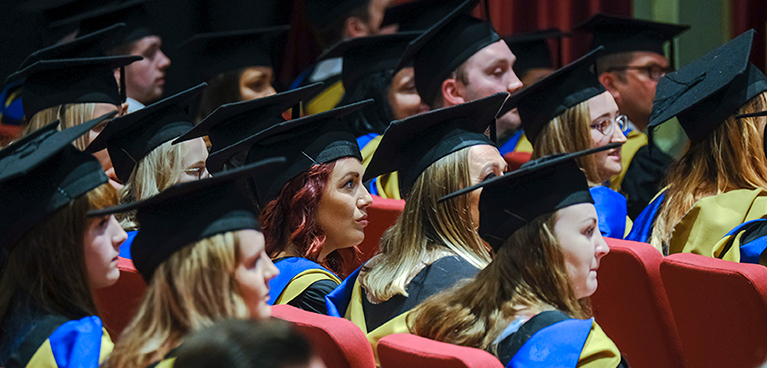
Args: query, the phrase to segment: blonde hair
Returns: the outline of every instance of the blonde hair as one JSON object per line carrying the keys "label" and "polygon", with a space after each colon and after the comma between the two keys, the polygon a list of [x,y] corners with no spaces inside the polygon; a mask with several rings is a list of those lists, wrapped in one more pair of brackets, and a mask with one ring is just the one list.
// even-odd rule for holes
{"label": "blonde hair", "polygon": [[[70,128],[81,124],[92,119],[95,107],[95,103],[77,103],[73,104],[65,104],[45,109],[37,113],[30,118],[24,131],[23,135],[26,136],[58,119],[60,123],[58,130]],[[86,134],[77,138],[74,142],[74,146],[82,151],[88,146],[88,135]]]}
{"label": "blonde hair", "polygon": [[[135,165],[127,182],[120,192],[120,203],[126,203],[143,200],[156,195],[178,182],[184,170],[182,161],[187,152],[187,146],[183,144],[172,145],[172,141],[167,141],[150,152]],[[139,229],[135,217],[135,211],[122,214],[119,218],[122,227],[128,231]]]}
{"label": "blonde hair", "polygon": [[447,250],[456,254],[478,268],[484,268],[491,260],[488,249],[475,230],[477,226],[471,218],[470,199],[468,195],[461,196],[439,203],[438,198],[468,186],[470,182],[468,157],[470,146],[442,158],[430,166],[417,178],[408,195],[404,211],[393,226],[384,233],[380,242],[381,261],[370,269],[363,267],[366,276],[361,281],[367,291],[379,300],[387,300],[397,294],[408,295],[406,289],[411,271],[430,255]]}
{"label": "blonde hair", "polygon": [[142,368],[160,359],[179,343],[188,333],[211,325],[216,321],[228,318],[246,319],[250,317],[249,309],[244,300],[234,274],[242,256],[239,241],[236,232],[228,232],[201,240],[176,252],[158,266],[155,271],[136,316],[123,332],[105,367],[134,368]]}
{"label": "blonde hair", "polygon": [[767,109],[767,93],[763,92],[746,103],[730,116],[703,140],[690,143],[687,151],[671,168],[665,180],[666,186],[664,203],[658,212],[651,237],[651,244],[666,254],[669,240],[676,224],[700,199],[738,189],[767,189],[767,157],[765,157],[763,139],[766,119],[762,117],[754,117],[735,119],[735,115],[762,111]]}
{"label": "blonde hair", "polygon": [[432,296],[411,311],[407,318],[410,332],[428,338],[449,343],[483,349],[496,355],[496,346],[494,342],[521,310],[535,313],[554,308],[576,318],[588,318],[591,314],[587,297],[577,301],[572,283],[566,271],[565,261],[560,244],[553,231],[557,218],[556,212],[536,218],[512,234],[497,252],[495,259],[472,280],[457,285],[451,289]]}
{"label": "blonde hair", "polygon": [[[590,130],[591,120],[588,99],[568,109],[563,113],[550,121],[542,129],[535,141],[532,159],[536,159],[554,154],[565,153],[571,153],[592,148],[594,145]],[[576,160],[586,176],[591,186],[598,185],[602,183],[595,155],[587,155]]]}

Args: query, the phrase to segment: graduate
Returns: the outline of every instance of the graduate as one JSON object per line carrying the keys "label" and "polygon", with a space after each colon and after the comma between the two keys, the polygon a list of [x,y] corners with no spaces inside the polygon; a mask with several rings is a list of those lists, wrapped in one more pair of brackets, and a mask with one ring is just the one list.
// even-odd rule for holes
{"label": "graduate", "polygon": [[[178,183],[202,179],[209,176],[205,164],[208,153],[202,138],[187,141],[181,145],[172,145],[172,141],[193,128],[192,118],[185,110],[200,94],[206,85],[204,83],[195,87],[150,105],[138,111],[112,120],[84,151],[91,153],[107,149],[117,177],[124,186],[119,192],[120,204],[147,199]],[[130,247],[139,227],[134,213],[118,214],[122,227],[128,232],[128,238],[120,247],[120,257],[131,259]]]}
{"label": "graduate", "polygon": [[73,147],[71,143],[95,126],[112,117],[112,113],[68,129],[57,131],[58,122],[53,122],[0,151],[0,198],[5,207],[2,213],[0,247],[0,365],[7,367],[98,367],[112,350],[112,341],[96,314],[92,290],[115,284],[120,275],[117,265],[119,245],[127,236],[112,215],[86,216],[88,211],[115,205],[117,201],[116,189],[107,184],[108,180],[96,158]]}
{"label": "graduate", "polygon": [[[511,97],[504,106],[501,112],[517,107],[525,134],[533,144],[533,159],[561,153],[571,153],[616,142],[625,143],[627,139],[622,132],[627,122],[609,92],[605,90],[591,70],[593,64],[603,50],[599,48]],[[628,217],[625,197],[606,186],[612,176],[619,174],[621,170],[621,146],[610,150],[577,159],[589,182],[599,218],[599,230],[603,236],[621,239],[628,233],[631,222]]]}
{"label": "graduate", "polygon": [[224,319],[268,319],[271,313],[268,282],[279,273],[265,252],[264,241],[254,208],[242,190],[242,181],[252,176],[273,174],[285,161],[281,158],[274,158],[237,169],[215,177],[175,185],[151,198],[94,212],[98,215],[136,210],[141,229],[134,239],[131,251],[133,263],[148,285],[147,291],[135,317],[123,332],[105,367],[143,368],[149,365],[164,368],[172,367],[177,350],[189,334]]}
{"label": "graduate", "polygon": [[727,241],[719,241],[736,227],[751,220],[763,218],[767,212],[767,160],[764,150],[764,129],[767,117],[749,115],[767,110],[767,78],[749,60],[754,32],[750,30],[686,66],[660,80],[650,121],[651,129],[676,116],[690,140],[690,145],[684,154],[671,168],[665,180],[666,186],[637,219],[635,227],[626,239],[649,242],[665,255],[682,252],[693,253],[734,261],[757,262],[764,246],[751,249],[727,247]]}
{"label": "graduate", "polygon": [[627,367],[616,346],[591,317],[588,298],[597,289],[597,273],[601,259],[610,251],[598,229],[598,220],[588,182],[574,158],[618,145],[612,144],[581,152],[550,156],[528,162],[519,170],[461,190],[441,199],[451,200],[482,188],[479,203],[479,235],[490,244],[496,254],[492,262],[471,280],[463,281],[460,286],[433,296],[413,310],[408,318],[411,333],[436,340],[487,350],[496,356],[505,367],[544,366],[551,367]]}
{"label": "graduate", "polygon": [[209,86],[203,93],[196,117],[196,122],[201,121],[220,106],[231,103],[251,100],[276,94],[276,91],[272,84],[277,74],[276,67],[283,53],[285,38],[290,26],[276,26],[272,27],[233,31],[198,34],[181,43],[177,48],[187,59],[192,61],[198,81],[207,81]]}
{"label": "graduate", "polygon": [[[670,138],[648,142],[646,134],[658,80],[667,73],[674,70],[673,43],[670,48],[669,58],[665,56],[664,45],[691,27],[687,26],[654,22],[608,15],[599,13],[573,28],[593,34],[591,51],[601,46],[605,48],[603,56],[598,59],[596,65],[596,72],[600,81],[611,94],[620,109],[628,118],[630,122],[629,128],[626,132],[628,142],[623,146],[622,172],[611,179],[610,187],[625,194],[627,198],[629,216],[633,219],[644,209],[660,188],[662,179],[680,146],[686,143],[684,137],[678,138],[669,132]],[[666,126],[674,128],[671,123]]]}
{"label": "graduate", "polygon": [[485,132],[494,122],[496,114],[508,95],[501,93],[489,97],[452,107],[435,110],[392,123],[386,132],[365,174],[368,178],[396,170],[400,173],[400,187],[407,203],[397,222],[382,236],[379,253],[344,281],[328,298],[328,314],[350,319],[365,332],[374,349],[381,338],[393,333],[408,332],[404,322],[409,310],[433,294],[450,287],[458,280],[471,277],[491,261],[489,249],[477,234],[479,192],[437,204],[437,199],[452,192],[503,174],[507,165]]}
{"label": "graduate", "polygon": [[344,119],[350,114],[371,104],[371,99],[275,125],[240,141],[221,151],[223,158],[246,151],[245,163],[270,157],[285,156],[288,163],[279,174],[255,178],[250,181],[252,196],[261,210],[260,219],[266,241],[266,251],[280,270],[280,275],[270,283],[273,304],[288,304],[309,311],[326,314],[325,296],[339,284],[343,274],[344,264],[359,256],[357,247],[364,239],[364,228],[368,225],[367,210],[373,199],[362,184],[363,170],[359,149],[355,138],[348,130]]}

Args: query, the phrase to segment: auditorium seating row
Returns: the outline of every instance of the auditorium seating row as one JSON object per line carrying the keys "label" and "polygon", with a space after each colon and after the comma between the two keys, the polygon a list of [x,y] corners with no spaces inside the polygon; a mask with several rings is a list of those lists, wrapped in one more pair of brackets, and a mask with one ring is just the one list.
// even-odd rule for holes
{"label": "auditorium seating row", "polygon": [[[611,252],[601,260],[598,279],[599,286],[591,301],[596,320],[613,340],[632,367],[758,367],[767,357],[767,268],[759,265],[742,264],[690,254],[676,254],[664,258],[648,244],[607,238]],[[274,306],[273,316],[293,322],[312,342],[328,367],[375,367],[374,355],[362,331],[349,321],[305,312],[289,306]],[[485,351],[450,345],[407,334],[387,336],[378,343],[378,356],[381,367],[500,367],[498,360]],[[115,286],[97,291],[96,296],[99,311],[110,334],[115,340],[134,314],[146,287],[130,260],[120,259],[121,278]],[[370,223],[363,246],[363,262],[377,252],[376,239],[392,224],[404,206],[404,202],[375,198],[368,212]]]}

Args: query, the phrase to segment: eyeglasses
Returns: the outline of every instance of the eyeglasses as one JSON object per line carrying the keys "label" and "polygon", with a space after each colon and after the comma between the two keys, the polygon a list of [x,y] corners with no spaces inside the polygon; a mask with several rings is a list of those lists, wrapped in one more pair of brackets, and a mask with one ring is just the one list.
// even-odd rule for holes
{"label": "eyeglasses", "polygon": [[614,132],[614,127],[617,125],[621,132],[624,132],[628,125],[628,118],[624,115],[620,115],[614,118],[601,118],[594,121],[590,126],[590,128],[599,131],[602,135],[607,136],[611,136]]}
{"label": "eyeglasses", "polygon": [[645,66],[620,66],[607,69],[607,72],[620,71],[630,70],[631,69],[640,71],[647,75],[652,81],[657,81],[661,78],[667,74],[672,72],[674,70],[669,66],[665,67],[665,68],[655,64],[651,65]]}

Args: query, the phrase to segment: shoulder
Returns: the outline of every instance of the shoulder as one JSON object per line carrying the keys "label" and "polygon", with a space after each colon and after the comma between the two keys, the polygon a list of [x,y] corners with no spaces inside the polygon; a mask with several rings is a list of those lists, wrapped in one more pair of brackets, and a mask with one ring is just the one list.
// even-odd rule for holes
{"label": "shoulder", "polygon": [[26,367],[55,367],[59,368],[72,367],[98,367],[113,349],[113,344],[100,319],[94,315],[77,320],[73,320],[62,323],[43,342],[30,358]]}

